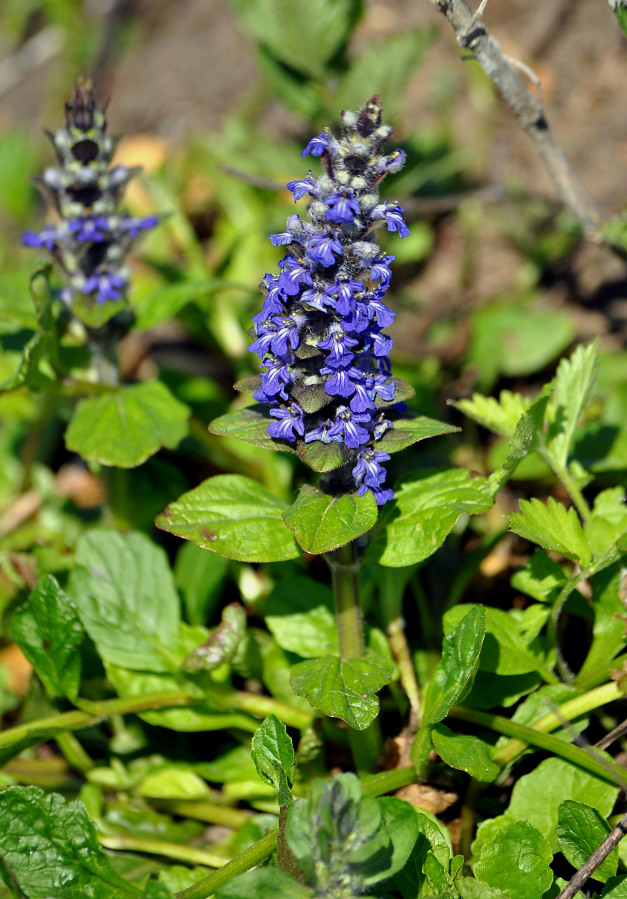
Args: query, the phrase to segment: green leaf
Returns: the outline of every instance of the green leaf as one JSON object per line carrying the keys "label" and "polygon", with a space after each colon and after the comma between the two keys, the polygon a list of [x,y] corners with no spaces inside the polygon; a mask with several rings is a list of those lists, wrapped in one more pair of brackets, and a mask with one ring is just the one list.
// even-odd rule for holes
{"label": "green leaf", "polygon": [[[507,815],[515,820],[524,819],[538,828],[556,852],[558,847],[555,829],[558,819],[558,809],[562,802],[568,799],[592,806],[604,819],[610,814],[619,791],[617,787],[598,777],[568,762],[555,757],[544,760],[530,773],[522,776],[515,782]],[[538,797],[542,797],[542,802],[538,801]]]}
{"label": "green leaf", "polygon": [[442,658],[431,678],[424,697],[423,724],[434,724],[443,720],[454,704],[459,703],[469,691],[478,668],[486,629],[486,611],[483,606],[473,605],[467,612],[452,632],[445,636],[443,642]]}
{"label": "green leaf", "polygon": [[81,657],[78,651],[84,639],[84,632],[74,604],[50,574],[40,577],[27,603],[14,612],[12,620],[12,636],[36,671],[49,693],[54,697],[66,696],[72,700],[76,699],[80,682],[81,668]]}
{"label": "green leaf", "polygon": [[142,896],[142,891],[118,875],[114,869],[109,858],[98,845],[95,825],[89,818],[82,802],[68,802],[58,794],[45,794],[38,787],[10,787],[0,793],[0,857],[15,877],[22,891],[31,899],[49,899],[52,891],[59,895],[62,889],[63,899],[121,899]]}
{"label": "green leaf", "polygon": [[[600,899],[627,899],[627,876],[617,877],[619,876],[609,879],[601,894]],[[627,28],[627,21],[626,23],[626,30]]]}
{"label": "green leaf", "polygon": [[150,771],[142,778],[137,786],[137,791],[140,796],[163,800],[198,800],[211,798],[211,792],[206,782],[195,772],[184,768],[165,765],[153,771]]}
{"label": "green leaf", "polygon": [[259,404],[230,412],[215,419],[209,426],[209,431],[215,435],[234,438],[253,445],[282,452],[295,452],[295,446],[290,445],[287,441],[275,441],[267,432],[268,425],[274,420],[269,416],[269,407]]}
{"label": "green leaf", "polygon": [[427,438],[458,432],[460,428],[423,416],[418,416],[414,418],[404,417],[395,422],[393,428],[386,431],[381,439],[377,442],[376,446],[383,451],[393,454]]}
{"label": "green leaf", "polygon": [[392,854],[386,866],[380,874],[376,875],[376,879],[368,878],[366,882],[370,885],[381,880],[386,880],[399,872],[404,866],[413,850],[420,832],[418,817],[415,810],[411,804],[401,799],[392,797],[383,797],[377,800],[381,810],[384,824],[390,839],[392,847]]}
{"label": "green leaf", "polygon": [[76,551],[76,568],[70,578],[68,590],[86,630],[94,642],[102,659],[128,669],[159,672],[176,671],[186,652],[177,646],[179,630],[179,604],[166,554],[143,534],[133,533],[122,535],[112,530],[96,529],[79,538]]}
{"label": "green leaf", "polygon": [[511,899],[507,894],[483,882],[467,877],[462,877],[455,882],[461,899]]}
{"label": "green leaf", "polygon": [[309,888],[300,884],[289,874],[283,869],[273,865],[267,865],[247,872],[232,879],[226,884],[218,888],[215,893],[215,899],[314,899],[314,894]]}
{"label": "green leaf", "polygon": [[624,564],[619,561],[593,577],[590,582],[592,588],[594,617],[592,644],[584,663],[577,676],[577,682],[581,682],[601,671],[606,672],[608,663],[625,647],[625,630],[623,593],[624,589]]}
{"label": "green leaf", "polygon": [[504,390],[500,394],[498,400],[494,397],[484,396],[478,393],[473,394],[472,398],[448,402],[464,414],[484,427],[507,439],[513,437],[517,425],[522,416],[528,409],[531,403],[529,399],[520,394]]}
{"label": "green leaf", "polygon": [[337,441],[326,443],[316,440],[309,443],[300,442],[297,451],[300,459],[316,472],[321,473],[333,470],[354,458],[356,454]]}
{"label": "green leaf", "polygon": [[166,320],[173,318],[184,306],[198,298],[211,296],[220,287],[228,286],[228,282],[221,279],[204,279],[206,280],[176,282],[150,292],[139,299],[132,298],[132,305],[136,311],[136,319],[134,325],[134,330],[146,330]]}
{"label": "green leaf", "polygon": [[291,789],[294,781],[295,767],[295,759],[292,739],[288,736],[285,725],[273,714],[265,719],[253,735],[251,747],[251,755],[260,778],[274,787],[277,792],[277,800],[280,807],[292,804]]}
{"label": "green leaf", "polygon": [[145,886],[144,899],[173,899],[173,894],[164,883],[153,879],[149,879]]}
{"label": "green leaf", "polygon": [[67,450],[79,453],[84,459],[96,461],[108,466],[126,468],[136,467],[152,455],[163,445],[173,450],[188,432],[187,420],[190,413],[188,407],[178,401],[161,382],[153,381],[119,387],[110,393],[81,400],[75,410],[65,435]]}
{"label": "green leaf", "polygon": [[447,765],[456,769],[466,771],[471,777],[482,782],[493,782],[500,772],[500,767],[492,761],[492,748],[489,744],[475,736],[458,734],[454,734],[446,725],[439,723],[432,729],[432,737],[435,748],[438,754]]}
{"label": "green leaf", "polygon": [[525,567],[516,572],[511,579],[511,586],[541,602],[552,602],[566,582],[567,578],[561,566],[550,558],[543,550],[536,549],[528,561]]}
{"label": "green leaf", "polygon": [[464,469],[431,470],[416,471],[402,480],[397,488],[395,501],[383,507],[369,553],[380,564],[391,567],[402,567],[414,564],[429,557],[440,547],[461,513],[472,513],[484,511],[491,507],[493,502],[484,479],[472,476]]}
{"label": "green leaf", "polygon": [[[567,860],[576,868],[580,868],[597,849],[610,832],[611,828],[595,809],[582,803],[566,799],[559,807],[556,832],[560,850]],[[615,847],[591,876],[596,880],[605,883],[608,879],[616,874],[619,860],[618,847]]]}
{"label": "green leaf", "polygon": [[538,899],[551,886],[553,875],[550,866],[553,856],[550,846],[539,831],[526,820],[521,820],[506,826],[495,833],[490,841],[483,844],[474,868],[477,878],[501,890],[513,899]]}
{"label": "green leaf", "polygon": [[281,517],[287,505],[252,479],[239,475],[219,475],[209,479],[168,506],[155,521],[157,527],[232,559],[249,562],[275,562],[296,558],[301,552],[290,530]]}
{"label": "green leaf", "polygon": [[[312,0],[295,6],[291,0],[230,0],[231,5],[258,42],[266,47],[279,60],[297,71],[316,77],[322,77],[325,66],[339,50],[348,36],[349,30],[358,10],[355,0]],[[307,35],[307,42],[302,40],[302,35]]]}
{"label": "green leaf", "polygon": [[333,597],[332,591],[326,586],[306,578],[291,578],[280,581],[274,588],[265,607],[264,619],[268,628],[281,648],[306,658],[318,658],[322,652],[332,654],[338,652],[338,638],[336,621],[332,611]]}
{"label": "green leaf", "polygon": [[519,512],[509,515],[508,520],[512,531],[522,537],[541,546],[546,550],[556,552],[578,563],[585,569],[591,563],[591,552],[575,509],[568,509],[550,496],[546,504],[535,498],[529,501],[521,500]]}
{"label": "green leaf", "polygon": [[283,519],[294,533],[299,544],[306,552],[313,554],[322,554],[343,546],[370,530],[377,521],[377,505],[370,490],[360,497],[356,494],[346,494],[339,496],[331,496],[310,485],[303,485],[295,502],[283,512]]}
{"label": "green leaf", "polygon": [[576,426],[589,400],[594,384],[598,368],[598,357],[596,341],[586,347],[579,345],[569,359],[562,359],[558,368],[550,406],[552,417],[548,432],[547,449],[560,467],[565,468],[569,457]]}
{"label": "green leaf", "polygon": [[481,388],[490,387],[499,374],[516,377],[533,373],[542,369],[562,353],[575,337],[575,330],[571,316],[562,311],[536,310],[518,300],[514,302],[496,303],[486,306],[473,316],[471,339],[468,362],[479,371]]}
{"label": "green leaf", "polygon": [[104,303],[100,303],[92,297],[86,296],[80,293],[75,293],[72,305],[72,314],[87,327],[91,329],[95,329],[104,325],[116,315],[127,308],[127,303],[124,299],[115,301],[111,300]]}
{"label": "green leaf", "polygon": [[393,663],[382,657],[370,654],[363,658],[343,660],[334,656],[302,662],[293,667],[291,673],[292,688],[298,695],[305,696],[311,705],[331,717],[340,718],[352,727],[362,731],[377,717],[379,706],[375,693],[392,680],[395,670]]}
{"label": "green leaf", "polygon": [[190,541],[182,544],[177,554],[174,569],[174,578],[183,602],[186,620],[191,624],[203,624],[208,621],[220,597],[227,571],[228,563],[225,558],[215,553],[208,552]]}

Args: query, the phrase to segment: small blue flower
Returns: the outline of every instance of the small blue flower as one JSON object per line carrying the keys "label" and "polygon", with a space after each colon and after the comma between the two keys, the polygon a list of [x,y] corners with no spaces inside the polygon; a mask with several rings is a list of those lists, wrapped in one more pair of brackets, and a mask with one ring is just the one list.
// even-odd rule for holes
{"label": "small blue flower", "polygon": [[112,271],[105,270],[94,274],[87,278],[82,288],[83,294],[87,295],[97,293],[96,302],[100,304],[110,301],[116,301],[122,299],[124,291],[127,285],[127,281],[123,276]]}
{"label": "small blue flower", "polygon": [[369,422],[371,416],[367,413],[354,413],[349,407],[341,406],[337,409],[335,422],[329,433],[330,437],[341,435],[345,444],[348,448],[355,449],[369,441],[370,435],[367,429],[360,426],[360,423]]}
{"label": "small blue flower", "polygon": [[34,248],[44,248],[50,252],[52,252],[56,244],[60,242],[59,231],[55,226],[48,225],[39,233],[28,231],[24,232],[22,236],[22,245]]}
{"label": "small blue flower", "polygon": [[68,231],[78,240],[86,242],[102,242],[110,238],[111,234],[108,218],[102,216],[84,216],[73,220],[68,223]]}
{"label": "small blue flower", "polygon": [[356,216],[360,216],[361,208],[357,199],[353,196],[354,192],[350,190],[347,195],[340,192],[327,197],[324,202],[329,207],[325,215],[326,221],[341,224],[353,224]]}
{"label": "small blue flower", "polygon": [[387,478],[387,471],[380,463],[390,460],[390,456],[387,452],[376,451],[370,448],[366,448],[359,453],[357,465],[352,470],[352,474],[356,482],[359,486],[359,495],[363,495],[367,488],[375,489],[381,486]]}
{"label": "small blue flower", "polygon": [[270,234],[269,236],[273,246],[277,247],[281,245],[287,245],[292,243],[294,239],[292,232],[288,231],[282,233]]}
{"label": "small blue flower", "polygon": [[333,442],[341,442],[342,438],[340,434],[331,435],[331,431],[334,426],[334,422],[330,419],[326,419],[315,428],[308,431],[305,435],[305,442],[308,443],[316,441],[320,441],[326,444]]}
{"label": "small blue flower", "polygon": [[343,330],[339,324],[333,324],[329,335],[325,340],[318,343],[318,348],[329,350],[329,352],[326,356],[325,361],[326,366],[336,369],[341,366],[346,366],[354,359],[355,355],[349,348],[358,346],[359,341],[351,337]]}
{"label": "small blue flower", "polygon": [[306,179],[292,181],[287,183],[286,187],[293,194],[295,203],[306,194],[311,192],[314,185],[313,178],[310,172]]}
{"label": "small blue flower", "polygon": [[315,236],[310,239],[307,244],[307,255],[312,261],[316,262],[325,267],[335,265],[337,261],[334,254],[338,255],[342,255],[344,251],[342,246],[335,233],[331,234],[324,233]]}
{"label": "small blue flower", "polygon": [[272,422],[268,427],[268,433],[273,437],[287,440],[292,442],[296,440],[296,434],[303,436],[304,434],[303,409],[296,403],[292,403],[287,407],[274,408],[270,410],[270,415],[280,421]]}
{"label": "small blue flower", "polygon": [[329,143],[329,134],[323,131],[320,135],[311,139],[302,152],[300,156],[305,157],[311,153],[311,155],[319,157],[328,149]]}

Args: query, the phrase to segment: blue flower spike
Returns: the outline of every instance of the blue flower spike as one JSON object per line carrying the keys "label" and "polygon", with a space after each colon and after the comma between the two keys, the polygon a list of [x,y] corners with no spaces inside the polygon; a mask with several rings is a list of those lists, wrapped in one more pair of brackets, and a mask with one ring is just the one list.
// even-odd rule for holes
{"label": "blue flower spike", "polygon": [[[291,214],[285,232],[269,235],[274,246],[284,246],[288,252],[279,264],[278,277],[266,273],[261,286],[265,293],[263,308],[254,318],[255,339],[249,349],[260,357],[262,368],[261,387],[254,394],[256,400],[269,404],[272,422],[267,429],[271,437],[299,445],[340,443],[345,457],[343,489],[361,495],[370,490],[379,505],[394,497],[391,489],[385,487],[387,453],[376,449],[377,442],[393,424],[385,413],[395,409],[395,389],[388,356],[393,340],[382,331],[392,323],[395,313],[383,302],[391,280],[393,256],[383,254],[376,241],[376,230],[382,225],[402,238],[409,234],[401,205],[380,200],[379,185],[386,175],[400,170],[406,158],[400,149],[386,155],[381,148],[394,131],[382,122],[382,105],[376,94],[357,112],[341,112],[342,135],[337,139],[328,129],[309,141],[302,155],[319,157],[325,171],[316,179],[311,171],[304,179],[287,183],[295,202],[307,196],[307,220]],[[322,403],[304,403],[303,392],[310,390],[323,397]]]}

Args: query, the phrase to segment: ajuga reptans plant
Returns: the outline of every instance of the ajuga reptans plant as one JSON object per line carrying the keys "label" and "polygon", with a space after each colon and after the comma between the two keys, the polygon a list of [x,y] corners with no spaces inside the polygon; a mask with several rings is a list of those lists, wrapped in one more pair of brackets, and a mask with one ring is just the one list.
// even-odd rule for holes
{"label": "ajuga reptans plant", "polygon": [[378,505],[384,503],[394,495],[385,485],[387,452],[377,451],[377,442],[393,424],[387,413],[395,408],[395,389],[388,356],[393,340],[383,332],[393,322],[394,314],[384,301],[390,281],[393,256],[385,255],[377,244],[376,231],[381,225],[403,237],[409,234],[400,205],[380,200],[379,185],[385,176],[401,169],[406,156],[398,149],[386,155],[381,148],[394,129],[381,123],[382,105],[375,94],[359,112],[341,112],[342,134],[338,139],[327,129],[309,142],[302,154],[320,157],[325,173],[287,183],[296,201],[309,194],[308,221],[295,214],[289,217],[285,232],[271,235],[273,245],[289,247],[276,276],[266,274],[261,285],[266,294],[262,311],[254,317],[256,339],[249,349],[260,357],[264,371],[254,398],[271,406],[272,421],[267,430],[272,437],[293,443],[336,442],[344,447],[344,490],[371,491]]}
{"label": "ajuga reptans plant", "polygon": [[100,325],[123,307],[129,283],[129,272],[124,260],[129,248],[140,232],[156,226],[158,219],[154,215],[138,218],[119,211],[120,199],[129,180],[140,171],[139,167],[130,168],[121,164],[109,166],[118,140],[107,134],[105,109],[97,107],[92,84],[88,78],[82,77],[76,81],[70,102],[66,104],[66,127],[48,133],[59,165],[47,168],[36,182],[56,213],[57,222],[46,225],[40,233],[27,231],[22,239],[26,246],[47,249],[65,274],[65,284],[59,294],[63,303],[88,325]]}

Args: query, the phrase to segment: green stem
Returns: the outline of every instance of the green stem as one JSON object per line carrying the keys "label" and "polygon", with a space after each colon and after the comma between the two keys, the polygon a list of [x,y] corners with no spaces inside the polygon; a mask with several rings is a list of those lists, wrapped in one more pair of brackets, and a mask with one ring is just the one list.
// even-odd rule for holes
{"label": "green stem", "polygon": [[552,466],[553,470],[567,491],[585,525],[591,518],[591,513],[580,489],[566,468],[555,464],[548,454],[546,457]]}
{"label": "green stem", "polygon": [[223,867],[225,863],[223,856],[194,847],[160,840],[119,834],[99,834],[98,838],[99,842],[103,847],[114,850],[136,852],[160,856],[187,863],[217,868]]}
{"label": "green stem", "polygon": [[214,872],[186,889],[175,894],[175,899],[209,899],[216,891],[220,887],[233,878],[249,870],[266,859],[276,848],[278,832],[278,827]]}
{"label": "green stem", "polygon": [[95,763],[85,751],[80,743],[73,733],[69,732],[56,735],[56,742],[63,755],[69,764],[76,770],[84,774],[93,768]]}
{"label": "green stem", "polygon": [[[555,710],[543,716],[530,725],[531,729],[540,733],[547,733],[562,726],[563,722],[573,720],[622,697],[621,693],[616,682],[612,681],[564,703]],[[520,739],[510,739],[497,753],[493,759],[496,764],[503,767],[515,760],[527,748],[527,743]]]}
{"label": "green stem", "polygon": [[292,876],[295,881],[303,883],[304,877],[296,858],[289,846],[286,837],[286,830],[289,805],[281,805],[279,812],[279,826],[277,840],[277,858],[278,864]]}
{"label": "green stem", "polygon": [[393,769],[366,776],[361,779],[363,795],[380,796],[390,792],[394,792],[416,781],[416,772],[414,766]]}
{"label": "green stem", "polygon": [[[125,697],[97,702],[81,701],[82,708],[24,723],[0,733],[0,765],[28,745],[48,739],[64,732],[76,730],[90,726],[109,716],[117,714],[128,714],[145,711],[184,706],[198,707],[204,704],[199,697],[173,691],[142,696]],[[209,700],[215,700],[215,704],[224,708],[234,708],[262,717],[273,713],[288,725],[302,730],[311,724],[312,715],[273,698],[227,689],[210,695]],[[15,753],[10,750],[16,748]]]}
{"label": "green stem", "polygon": [[159,808],[176,815],[201,821],[211,824],[216,824],[236,829],[250,820],[254,813],[243,809],[237,809],[207,801],[179,800],[164,800],[155,803]]}
{"label": "green stem", "polygon": [[[353,541],[325,555],[331,570],[338,631],[340,659],[345,660],[361,658],[365,655],[365,644],[359,582],[361,561],[358,557],[356,543]],[[348,735],[356,770],[360,773],[368,773],[372,770],[381,751],[382,743],[379,723],[375,721],[360,732],[349,727]]]}
{"label": "green stem", "polygon": [[507,718],[463,707],[455,707],[448,713],[450,717],[474,723],[493,730],[506,736],[517,738],[525,743],[548,751],[606,780],[619,785],[623,788],[627,787],[627,773],[613,762],[592,754],[559,738],[516,723]]}

